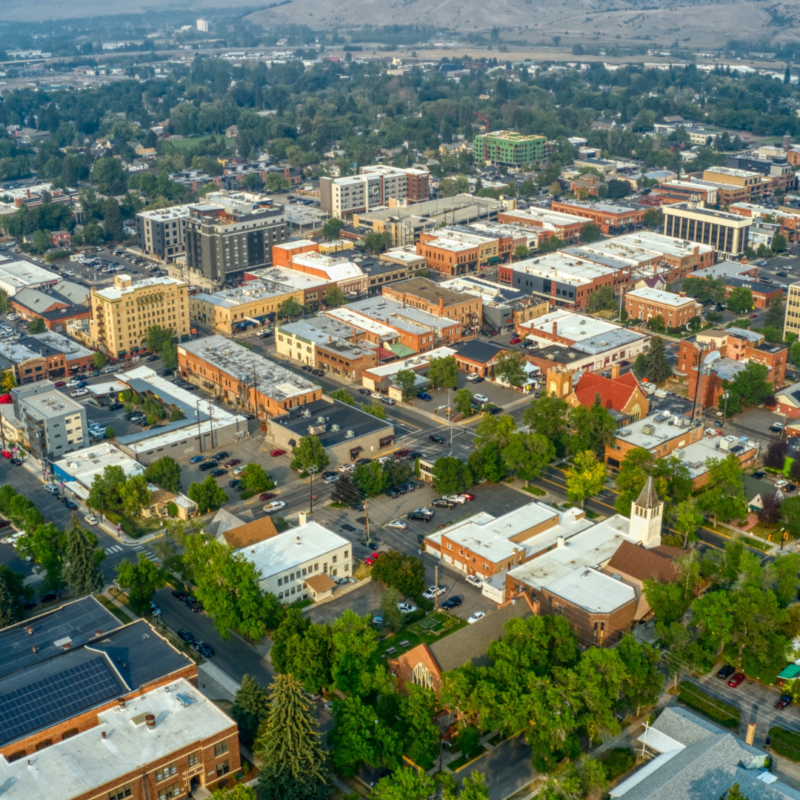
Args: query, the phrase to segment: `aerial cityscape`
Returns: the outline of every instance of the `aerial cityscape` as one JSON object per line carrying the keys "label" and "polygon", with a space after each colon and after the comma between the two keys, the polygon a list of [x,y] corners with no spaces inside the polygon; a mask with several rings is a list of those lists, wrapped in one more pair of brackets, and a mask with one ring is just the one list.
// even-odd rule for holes
{"label": "aerial cityscape", "polygon": [[770,6],[664,0],[650,7],[587,2],[571,9],[524,0],[496,6],[289,0],[255,8],[231,1],[185,5],[2,3],[0,51],[0,800],[800,800],[800,20],[793,0]]}

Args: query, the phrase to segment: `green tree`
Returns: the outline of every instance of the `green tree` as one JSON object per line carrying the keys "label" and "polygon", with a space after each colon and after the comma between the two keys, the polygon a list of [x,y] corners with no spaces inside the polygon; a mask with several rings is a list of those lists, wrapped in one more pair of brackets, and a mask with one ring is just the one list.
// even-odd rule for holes
{"label": "green tree", "polygon": [[542,434],[513,433],[508,437],[508,441],[502,452],[503,458],[508,469],[515,472],[518,477],[526,482],[526,486],[530,485],[530,481],[538,477],[548,464],[556,458],[556,449],[552,441]]}
{"label": "green tree", "polygon": [[516,432],[516,423],[512,416],[508,414],[495,415],[484,413],[475,429],[476,436],[475,443],[479,447],[491,442],[496,443],[501,450],[507,446],[510,436]]}
{"label": "green tree", "polygon": [[31,600],[33,596],[33,588],[24,584],[25,576],[16,572],[4,564],[0,566],[0,628],[6,627],[24,618],[24,612],[23,603]]}
{"label": "green tree", "polygon": [[258,793],[260,800],[284,800],[289,797],[305,800],[324,800],[332,790],[331,781],[327,761],[316,730],[317,724],[302,690],[302,685],[293,675],[278,675],[273,682],[270,693],[267,715],[254,746],[254,752],[261,760],[261,771],[259,776]]}
{"label": "green tree", "polygon": [[386,675],[385,670],[372,667],[372,660],[378,648],[374,630],[369,617],[361,617],[351,610],[347,610],[331,624],[331,676],[334,687],[344,693],[362,696],[368,695],[377,687],[385,685]]}
{"label": "green tree", "polygon": [[171,342],[167,342],[164,346],[161,352],[162,365],[164,369],[176,369],[178,364],[177,349],[175,343]]}
{"label": "green tree", "polygon": [[410,683],[407,687],[407,693],[401,705],[401,713],[402,727],[405,734],[404,753],[416,764],[424,765],[432,763],[438,754],[441,734],[437,726],[433,723],[438,707],[437,697],[431,689]]}
{"label": "green tree", "polygon": [[348,301],[340,287],[337,285],[329,289],[324,300],[328,308],[335,308],[343,305]]}
{"label": "green tree", "polygon": [[643,372],[645,377],[650,381],[656,383],[661,383],[672,375],[672,370],[667,359],[663,340],[659,337],[652,337],[649,349],[644,358],[644,367]]}
{"label": "green tree", "polygon": [[623,680],[621,695],[635,709],[638,717],[642,706],[648,707],[656,704],[660,695],[663,684],[663,678],[659,672],[659,667],[661,656],[660,652],[648,644],[638,642],[632,635],[627,634],[621,640],[617,648],[617,652],[625,668],[625,676]]}
{"label": "green tree", "polygon": [[204,514],[211,510],[216,509],[224,505],[228,500],[227,495],[224,489],[218,485],[215,479],[209,474],[202,483],[192,483],[189,487],[187,494],[190,499],[197,505],[200,514]]}
{"label": "green tree", "polygon": [[458,378],[458,367],[455,357],[450,356],[435,358],[430,360],[428,371],[427,378],[435,388],[445,388],[456,389]]}
{"label": "green tree", "polygon": [[679,503],[675,510],[675,518],[673,522],[673,526],[677,532],[683,535],[683,539],[682,546],[685,548],[690,538],[696,536],[697,529],[704,521],[703,515],[697,510],[694,500],[687,499]]}
{"label": "green tree", "polygon": [[146,340],[146,344],[148,349],[159,354],[172,340],[174,335],[172,329],[162,327],[154,324],[147,329]]}
{"label": "green tree", "polygon": [[598,461],[595,453],[589,449],[576,454],[573,459],[573,468],[568,475],[567,482],[567,493],[570,500],[574,502],[579,502],[582,508],[586,498],[596,495],[603,489],[605,481],[605,466],[602,461]]}
{"label": "green tree", "polygon": [[515,248],[513,255],[513,259],[517,261],[529,258],[531,254],[531,252],[527,245],[521,244]]}
{"label": "green tree", "polygon": [[[748,800],[747,796],[746,796],[741,792],[740,787],[738,783],[734,783],[729,789],[725,796],[726,800]],[[787,69],[788,72],[788,66]]]}
{"label": "green tree", "polygon": [[47,329],[44,320],[40,317],[33,317],[28,324],[28,329],[29,333],[33,334],[44,333]]}
{"label": "green tree", "polygon": [[416,374],[411,370],[401,370],[395,375],[394,382],[395,386],[401,389],[403,400],[407,400],[414,396],[416,392],[415,388],[416,382]]}
{"label": "green tree", "polygon": [[252,463],[247,465],[240,475],[240,478],[243,482],[243,488],[247,491],[255,493],[267,491],[274,488],[276,484],[272,481],[267,472],[258,464]]}
{"label": "green tree", "polygon": [[488,441],[482,446],[473,450],[468,459],[469,466],[475,481],[485,480],[491,483],[500,483],[506,476],[506,469],[499,444],[495,441]]}
{"label": "green tree", "polygon": [[107,358],[104,352],[99,350],[93,353],[92,360],[95,367],[99,369],[107,365]]}
{"label": "green tree", "polygon": [[345,389],[339,388],[328,393],[331,398],[350,406],[355,406],[355,400]]}
{"label": "green tree", "polygon": [[771,245],[772,252],[780,253],[786,251],[788,244],[786,237],[780,233],[776,233],[773,237]]}
{"label": "green tree", "polygon": [[331,646],[332,634],[329,626],[313,625],[303,617],[301,610],[296,608],[289,608],[286,613],[284,619],[273,634],[273,646],[271,657],[274,666],[279,672],[291,673],[302,682],[307,692],[317,693],[332,683],[331,670]]}
{"label": "green tree", "polygon": [[440,457],[433,465],[433,487],[439,494],[453,494],[465,492],[475,483],[470,467],[459,459],[451,457]]}
{"label": "green tree", "polygon": [[353,473],[352,482],[355,487],[365,496],[370,497],[374,497],[386,490],[389,485],[387,473],[379,462],[375,461],[368,464],[359,464]]}
{"label": "green tree", "polygon": [[333,217],[325,221],[322,230],[322,235],[324,240],[331,241],[338,239],[341,231],[345,226],[345,222],[339,219]]}
{"label": "green tree", "polygon": [[290,187],[289,181],[282,173],[272,172],[268,174],[265,186],[266,191],[273,193],[282,192],[288,190]]}
{"label": "green tree", "polygon": [[[743,369],[736,373],[733,380],[729,382],[723,381],[723,387],[728,391],[727,410],[728,414],[736,414],[744,408],[758,405],[773,393],[773,385],[767,381],[769,370],[767,366],[753,361],[746,363]],[[725,408],[725,399],[720,396],[719,409]]]}
{"label": "green tree", "polygon": [[797,598],[798,584],[798,573],[800,573],[800,553],[789,553],[777,556],[767,570],[767,579],[781,607],[786,608]]}
{"label": "green tree", "polygon": [[764,322],[765,327],[774,327],[782,331],[783,329],[785,317],[785,304],[780,296],[776,296],[770,303],[766,312]]}
{"label": "green tree", "polygon": [[380,609],[385,623],[389,626],[391,630],[396,632],[402,627],[403,621],[403,616],[398,607],[400,596],[397,590],[393,587],[389,587],[382,595],[380,601]]}
{"label": "green tree", "polygon": [[593,243],[599,241],[602,235],[600,226],[592,222],[588,222],[584,227],[581,236],[584,243]]}
{"label": "green tree", "polygon": [[365,404],[362,405],[362,410],[367,413],[379,419],[384,420],[387,418],[384,406],[379,401],[372,401],[369,405]]}
{"label": "green tree", "polygon": [[748,312],[753,308],[753,295],[750,289],[743,287],[737,287],[731,291],[727,298],[727,306],[730,311],[738,314]]}
{"label": "green tree", "polygon": [[309,435],[301,438],[297,445],[293,448],[291,468],[296,470],[305,471],[311,470],[318,471],[322,471],[329,463],[329,458],[324,448],[317,436]]}
{"label": "green tree", "polygon": [[663,212],[658,209],[652,208],[645,212],[643,223],[645,227],[652,230],[663,225]]}
{"label": "green tree", "polygon": [[706,463],[708,474],[708,479],[705,490],[697,497],[697,506],[700,511],[713,516],[715,526],[718,517],[726,522],[735,519],[742,519],[746,513],[747,503],[744,488],[744,477],[740,462],[736,456],[732,454],[724,459],[707,458]]}
{"label": "green tree", "polygon": [[266,719],[268,711],[268,693],[251,674],[245,674],[235,696],[231,714],[237,723],[242,740],[246,746],[251,747],[255,739],[262,722]]}
{"label": "green tree", "polygon": [[51,237],[43,230],[36,230],[33,234],[31,242],[31,249],[38,254],[44,254],[52,245]]}
{"label": "green tree", "polygon": [[374,788],[371,796],[372,800],[428,800],[434,789],[434,781],[426,772],[406,767],[402,767],[390,776],[381,778]]}
{"label": "green tree", "polygon": [[[18,550],[23,556],[32,558],[34,562],[44,570],[44,577],[41,586],[41,591],[53,591],[57,593],[62,589],[64,584],[63,574],[66,534],[52,523],[40,523],[34,527],[26,524],[27,534],[18,540]],[[41,514],[34,508],[36,514],[41,520]],[[21,497],[26,504],[30,502],[27,498]],[[27,512],[23,518],[28,518]]]}
{"label": "green tree", "polygon": [[176,460],[168,456],[164,456],[150,463],[146,468],[144,473],[147,481],[173,493],[179,493],[181,486],[181,466]]}
{"label": "green tree", "polygon": [[444,178],[440,183],[439,192],[440,196],[445,198],[469,192],[469,179],[464,175],[460,174],[452,178]]}
{"label": "green tree", "polygon": [[399,592],[408,597],[412,597],[421,594],[425,588],[425,565],[417,556],[407,555],[395,550],[380,554],[381,558],[374,564],[371,574],[372,581],[381,582],[387,586],[396,588]]}
{"label": "green tree", "polygon": [[152,500],[152,492],[148,489],[147,478],[142,474],[137,474],[128,478],[118,489],[123,511],[127,516],[132,517],[140,515],[143,507],[149,506]]}
{"label": "green tree", "polygon": [[282,302],[278,308],[277,315],[279,319],[290,319],[302,315],[304,312],[304,307],[293,298],[288,298]]}
{"label": "green tree", "polygon": [[593,404],[587,407],[582,405],[572,408],[569,413],[569,424],[572,431],[570,438],[570,447],[573,452],[590,450],[600,458],[604,457],[605,447],[612,442],[617,428],[615,420],[601,402],[600,396],[596,395]]}
{"label": "green tree", "polygon": [[0,292],[0,313],[7,314],[11,309],[11,305],[10,300],[8,294],[3,288]]}
{"label": "green tree", "polygon": [[213,800],[258,800],[258,796],[255,789],[249,786],[239,784],[235,784],[230,787],[219,789],[213,792]]}
{"label": "green tree", "polygon": [[554,442],[564,443],[567,437],[567,414],[569,407],[565,400],[552,393],[548,393],[533,401],[523,414],[523,423],[535,432],[544,436]]}
{"label": "green tree", "polygon": [[65,583],[74,597],[81,597],[98,592],[103,588],[105,581],[100,566],[105,554],[97,546],[97,538],[92,534],[80,528],[79,524],[74,524],[66,534],[65,561],[63,577]]}
{"label": "green tree", "polygon": [[501,351],[497,356],[495,365],[493,369],[493,374],[502,381],[513,386],[520,387],[526,382],[527,374],[524,368],[526,361],[523,355],[518,351]]}
{"label": "green tree", "polygon": [[135,612],[141,614],[149,609],[152,595],[167,583],[162,569],[146,557],[143,553],[139,553],[135,563],[125,559],[117,568],[117,583],[123,589],[128,590],[130,605]]}
{"label": "green tree", "polygon": [[472,401],[473,395],[469,389],[460,389],[455,392],[452,404],[457,413],[463,417],[468,417],[472,415],[473,411]]}

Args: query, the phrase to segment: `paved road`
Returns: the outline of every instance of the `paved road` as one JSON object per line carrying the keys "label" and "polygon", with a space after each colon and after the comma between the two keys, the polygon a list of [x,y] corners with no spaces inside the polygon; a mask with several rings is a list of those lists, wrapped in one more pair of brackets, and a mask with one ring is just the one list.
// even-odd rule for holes
{"label": "paved road", "polygon": [[489,793],[489,800],[503,800],[532,782],[538,775],[531,763],[531,750],[523,735],[503,741],[473,764],[460,771],[456,776],[459,781],[474,772],[484,773]]}

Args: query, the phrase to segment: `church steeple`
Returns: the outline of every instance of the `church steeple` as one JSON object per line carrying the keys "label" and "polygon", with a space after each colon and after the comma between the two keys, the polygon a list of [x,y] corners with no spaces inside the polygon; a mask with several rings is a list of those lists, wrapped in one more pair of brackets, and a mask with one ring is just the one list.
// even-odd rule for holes
{"label": "church steeple", "polygon": [[658,547],[661,543],[661,531],[663,520],[663,503],[658,497],[653,478],[649,477],[638,498],[632,503],[630,519],[629,532],[630,537],[639,542],[646,548]]}

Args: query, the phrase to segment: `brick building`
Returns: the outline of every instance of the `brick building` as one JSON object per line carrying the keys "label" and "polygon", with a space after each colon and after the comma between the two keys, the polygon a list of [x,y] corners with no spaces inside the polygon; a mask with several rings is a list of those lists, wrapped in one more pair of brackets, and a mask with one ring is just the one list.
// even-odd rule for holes
{"label": "brick building", "polygon": [[181,378],[209,388],[226,401],[240,408],[249,410],[260,418],[267,418],[282,414],[289,410],[321,399],[322,389],[317,385],[303,378],[272,361],[251,351],[220,335],[214,335],[185,343],[178,347],[178,370]]}
{"label": "brick building", "polygon": [[602,202],[594,203],[583,202],[578,200],[553,200],[551,207],[553,211],[584,218],[598,225],[603,234],[614,234],[630,232],[641,227],[644,219],[645,209],[625,206]]}
{"label": "brick building", "polygon": [[645,322],[660,316],[667,328],[677,328],[688,324],[690,320],[701,315],[702,306],[684,292],[677,294],[656,289],[643,288],[628,292],[625,296],[625,308],[630,318]]}
{"label": "brick building", "polygon": [[499,223],[528,226],[536,230],[540,239],[556,237],[566,244],[578,241],[581,237],[583,229],[589,220],[577,215],[558,212],[554,210],[535,207],[524,209],[505,210],[498,212],[497,219]]}
{"label": "brick building", "polygon": [[13,342],[0,341],[0,356],[6,369],[13,368],[19,385],[48,379],[55,380],[84,371],[91,365],[93,355],[90,350],[52,331],[24,336]]}
{"label": "brick building", "polygon": [[320,243],[306,239],[297,240],[274,244],[272,247],[272,266],[277,267],[292,268],[292,260],[294,256],[309,253],[320,253]]}
{"label": "brick building", "polygon": [[383,296],[413,308],[418,308],[436,316],[459,321],[465,327],[474,327],[480,324],[482,316],[482,299],[478,296],[451,291],[425,278],[416,278],[385,287],[381,291]]}
{"label": "brick building", "polygon": [[[0,743],[0,783],[8,800],[27,800],[42,796],[42,786],[57,787],[56,795],[64,800],[104,798],[143,800],[182,796],[203,786],[213,789],[221,778],[240,769],[237,724],[198,692],[196,663],[175,649],[143,620],[123,625],[91,596],[0,630],[0,693],[4,698],[4,722]],[[24,698],[36,691],[37,703],[31,704]]]}
{"label": "brick building", "polygon": [[590,407],[598,397],[603,407],[630,421],[635,421],[649,414],[649,400],[632,371],[621,374],[621,368],[619,364],[612,366],[610,378],[591,372],[585,372],[573,386],[572,373],[568,368],[556,368],[548,371],[546,375],[546,387],[548,392],[562,396],[571,407],[583,406]]}
{"label": "brick building", "polygon": [[780,286],[772,283],[767,283],[757,280],[751,280],[735,277],[724,277],[725,284],[726,296],[727,298],[735,288],[741,288],[749,289],[752,294],[755,308],[766,309],[775,298],[783,299],[783,291]]}
{"label": "brick building", "polygon": [[[784,344],[767,343],[763,334],[735,327],[721,330],[710,330],[682,340],[679,347],[677,370],[689,377],[688,396],[693,399],[696,395],[699,407],[717,407],[723,390],[722,382],[732,380],[748,362],[761,363],[769,369],[767,379],[776,390],[784,386],[788,349]],[[716,350],[721,356],[704,367],[699,391],[697,385],[699,365],[704,364],[707,356]]]}
{"label": "brick building", "polygon": [[62,281],[51,288],[44,289],[22,289],[10,299],[12,310],[24,320],[29,321],[37,317],[43,319],[48,329],[57,332],[66,332],[69,321],[90,320],[89,291],[77,284],[66,281]]}

